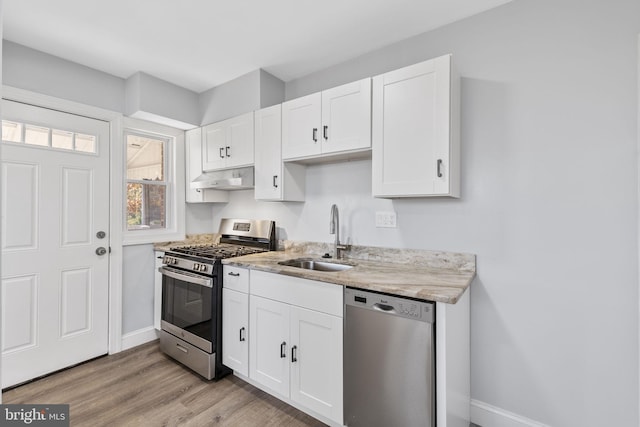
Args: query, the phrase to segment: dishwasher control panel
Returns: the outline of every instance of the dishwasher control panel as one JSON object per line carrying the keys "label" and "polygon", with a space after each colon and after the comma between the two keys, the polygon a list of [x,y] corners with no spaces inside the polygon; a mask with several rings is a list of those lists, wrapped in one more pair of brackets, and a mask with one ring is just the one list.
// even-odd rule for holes
{"label": "dishwasher control panel", "polygon": [[344,297],[345,305],[349,306],[360,307],[365,309],[374,310],[387,314],[430,323],[434,323],[434,310],[435,304],[431,302],[417,300],[379,293],[346,287],[344,293]]}

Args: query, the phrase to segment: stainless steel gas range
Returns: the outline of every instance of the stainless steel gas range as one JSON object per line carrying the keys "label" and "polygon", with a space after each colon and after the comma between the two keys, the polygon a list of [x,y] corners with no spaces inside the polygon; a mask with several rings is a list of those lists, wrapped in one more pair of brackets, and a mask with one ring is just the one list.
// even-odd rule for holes
{"label": "stainless steel gas range", "polygon": [[178,247],[172,248],[166,252],[160,270],[162,274],[162,305],[160,343],[162,351],[193,370],[208,379],[218,379],[230,372],[228,368],[222,365],[222,259],[271,250],[275,250],[275,222],[266,220],[221,219],[219,232],[221,236],[219,244]]}

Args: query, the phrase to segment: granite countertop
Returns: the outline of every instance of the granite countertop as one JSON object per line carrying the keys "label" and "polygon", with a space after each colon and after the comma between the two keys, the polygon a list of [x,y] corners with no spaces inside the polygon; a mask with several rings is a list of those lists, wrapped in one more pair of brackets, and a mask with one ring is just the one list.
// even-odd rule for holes
{"label": "granite countertop", "polygon": [[[432,251],[391,249],[374,247],[354,246],[341,262],[355,266],[351,269],[337,272],[325,272],[280,265],[279,262],[295,258],[307,258],[320,259],[323,253],[330,252],[331,246],[323,244],[299,244],[291,242],[282,250],[255,254],[221,260],[223,264],[314,280],[362,289],[383,292],[390,294],[446,303],[455,304],[467,289],[475,276],[475,255]],[[335,262],[329,258],[321,261]]]}

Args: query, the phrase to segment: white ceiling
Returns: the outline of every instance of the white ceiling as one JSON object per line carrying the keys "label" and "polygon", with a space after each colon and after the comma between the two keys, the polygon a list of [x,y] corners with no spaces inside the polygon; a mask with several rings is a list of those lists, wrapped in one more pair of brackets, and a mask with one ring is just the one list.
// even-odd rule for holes
{"label": "white ceiling", "polygon": [[199,93],[261,67],[286,82],[387,45],[506,3],[511,0],[205,0],[4,0],[3,5],[5,39],[124,78],[141,71]]}

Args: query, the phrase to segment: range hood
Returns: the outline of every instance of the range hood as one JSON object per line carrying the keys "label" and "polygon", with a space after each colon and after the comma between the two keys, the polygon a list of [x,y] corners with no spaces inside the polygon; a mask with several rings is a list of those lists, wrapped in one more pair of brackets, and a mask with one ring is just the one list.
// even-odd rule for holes
{"label": "range hood", "polygon": [[250,189],[254,188],[254,167],[246,167],[241,168],[209,172],[205,172],[197,178],[191,182],[190,187],[193,189],[207,189],[230,190],[237,190]]}

